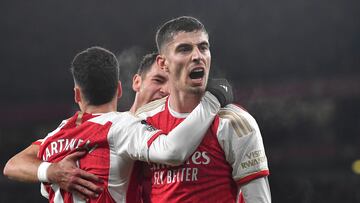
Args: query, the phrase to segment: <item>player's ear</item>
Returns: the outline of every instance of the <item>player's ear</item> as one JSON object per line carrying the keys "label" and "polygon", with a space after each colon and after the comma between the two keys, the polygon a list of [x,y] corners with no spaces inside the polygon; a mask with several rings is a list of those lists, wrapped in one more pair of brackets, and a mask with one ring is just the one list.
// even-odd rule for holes
{"label": "player's ear", "polygon": [[164,55],[159,54],[156,58],[156,62],[159,68],[160,67],[163,71],[168,72],[168,66],[167,61]]}
{"label": "player's ear", "polygon": [[117,97],[120,98],[121,98],[122,94],[122,88],[121,81],[118,81]]}
{"label": "player's ear", "polygon": [[141,87],[142,80],[140,75],[139,74],[135,74],[133,77],[132,87],[135,92],[139,92]]}
{"label": "player's ear", "polygon": [[79,87],[77,86],[75,86],[74,89],[74,97],[75,103],[77,103],[81,102],[81,92]]}

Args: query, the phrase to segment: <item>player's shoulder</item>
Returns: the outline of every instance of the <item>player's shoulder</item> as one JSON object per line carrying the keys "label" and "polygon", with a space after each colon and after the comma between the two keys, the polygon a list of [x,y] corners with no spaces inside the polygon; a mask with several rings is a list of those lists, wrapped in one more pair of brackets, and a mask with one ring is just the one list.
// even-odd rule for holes
{"label": "player's shoulder", "polygon": [[32,144],[38,145],[42,145],[49,137],[51,137],[62,130],[63,130],[64,126],[65,128],[66,126],[71,120],[74,116],[63,120],[62,120],[60,124],[52,131],[47,134],[47,136],[41,139],[39,139]]}
{"label": "player's shoulder", "polygon": [[109,113],[105,113],[90,119],[89,121],[95,123],[99,124],[104,125],[109,122],[114,123],[128,120],[128,118],[132,116],[131,115],[129,112],[107,112]]}
{"label": "player's shoulder", "polygon": [[[126,112],[111,112],[103,114],[99,116],[95,117],[90,120],[88,120],[96,125],[100,125],[105,127],[109,130],[108,135],[108,137],[115,137],[128,131],[135,124],[142,121],[141,120],[141,119],[136,117],[133,115],[128,111]],[[119,136],[122,137],[124,136]]]}
{"label": "player's shoulder", "polygon": [[66,129],[69,125],[71,125],[74,120],[76,120],[77,114],[74,115],[61,121],[59,125],[58,125],[56,129],[49,133],[50,134],[54,134],[60,130],[62,129]]}
{"label": "player's shoulder", "polygon": [[142,118],[146,118],[154,115],[158,113],[164,109],[166,104],[167,98],[169,97],[166,97],[156,100],[144,105],[138,109],[135,113],[135,116]]}
{"label": "player's shoulder", "polygon": [[226,125],[231,125],[233,129],[237,132],[238,135],[246,135],[256,130],[257,128],[257,124],[255,120],[251,114],[246,110],[242,107],[238,105],[234,104],[229,104],[219,110],[218,115],[221,121]]}

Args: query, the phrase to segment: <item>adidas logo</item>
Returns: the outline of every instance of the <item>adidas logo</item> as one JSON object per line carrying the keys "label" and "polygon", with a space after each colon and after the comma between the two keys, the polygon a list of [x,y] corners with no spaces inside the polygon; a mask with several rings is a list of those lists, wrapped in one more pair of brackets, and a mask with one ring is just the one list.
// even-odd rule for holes
{"label": "adidas logo", "polygon": [[228,91],[228,87],[224,85],[220,85],[221,87],[225,89],[226,93]]}

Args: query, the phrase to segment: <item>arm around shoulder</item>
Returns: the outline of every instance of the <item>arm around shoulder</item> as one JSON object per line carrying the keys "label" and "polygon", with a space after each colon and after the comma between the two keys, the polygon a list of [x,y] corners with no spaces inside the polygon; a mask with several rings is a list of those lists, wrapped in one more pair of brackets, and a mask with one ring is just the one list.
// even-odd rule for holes
{"label": "arm around shoulder", "polygon": [[196,149],[201,142],[204,136],[218,112],[220,108],[220,104],[217,98],[209,92],[206,92],[202,99],[198,105],[189,115],[186,119],[170,132],[168,136],[161,136],[150,146],[149,151],[149,159],[154,162],[163,162],[169,165],[179,165],[183,164]]}

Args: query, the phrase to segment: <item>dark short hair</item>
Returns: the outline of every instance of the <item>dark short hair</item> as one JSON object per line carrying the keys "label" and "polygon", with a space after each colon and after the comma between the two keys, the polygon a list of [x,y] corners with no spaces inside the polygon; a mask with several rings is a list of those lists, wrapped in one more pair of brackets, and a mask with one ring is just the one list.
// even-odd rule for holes
{"label": "dark short hair", "polygon": [[167,43],[172,40],[172,39],[176,33],[181,32],[185,32],[202,31],[208,34],[203,24],[197,19],[193,17],[189,16],[183,16],[170,20],[166,22],[157,30],[156,35],[156,43],[159,53],[161,52],[161,48]]}
{"label": "dark short hair", "polygon": [[145,78],[146,75],[150,70],[152,66],[155,62],[158,54],[157,52],[152,52],[154,53],[147,54],[143,57],[139,65],[139,67],[137,73],[138,74],[142,77],[140,78]]}
{"label": "dark short hair", "polygon": [[117,60],[114,54],[108,50],[104,49],[105,48],[95,46],[87,49],[77,54],[74,58],[71,65],[71,71],[75,84],[79,86],[83,94],[89,105],[99,105],[104,104],[111,101],[116,94],[119,78],[119,65]]}

